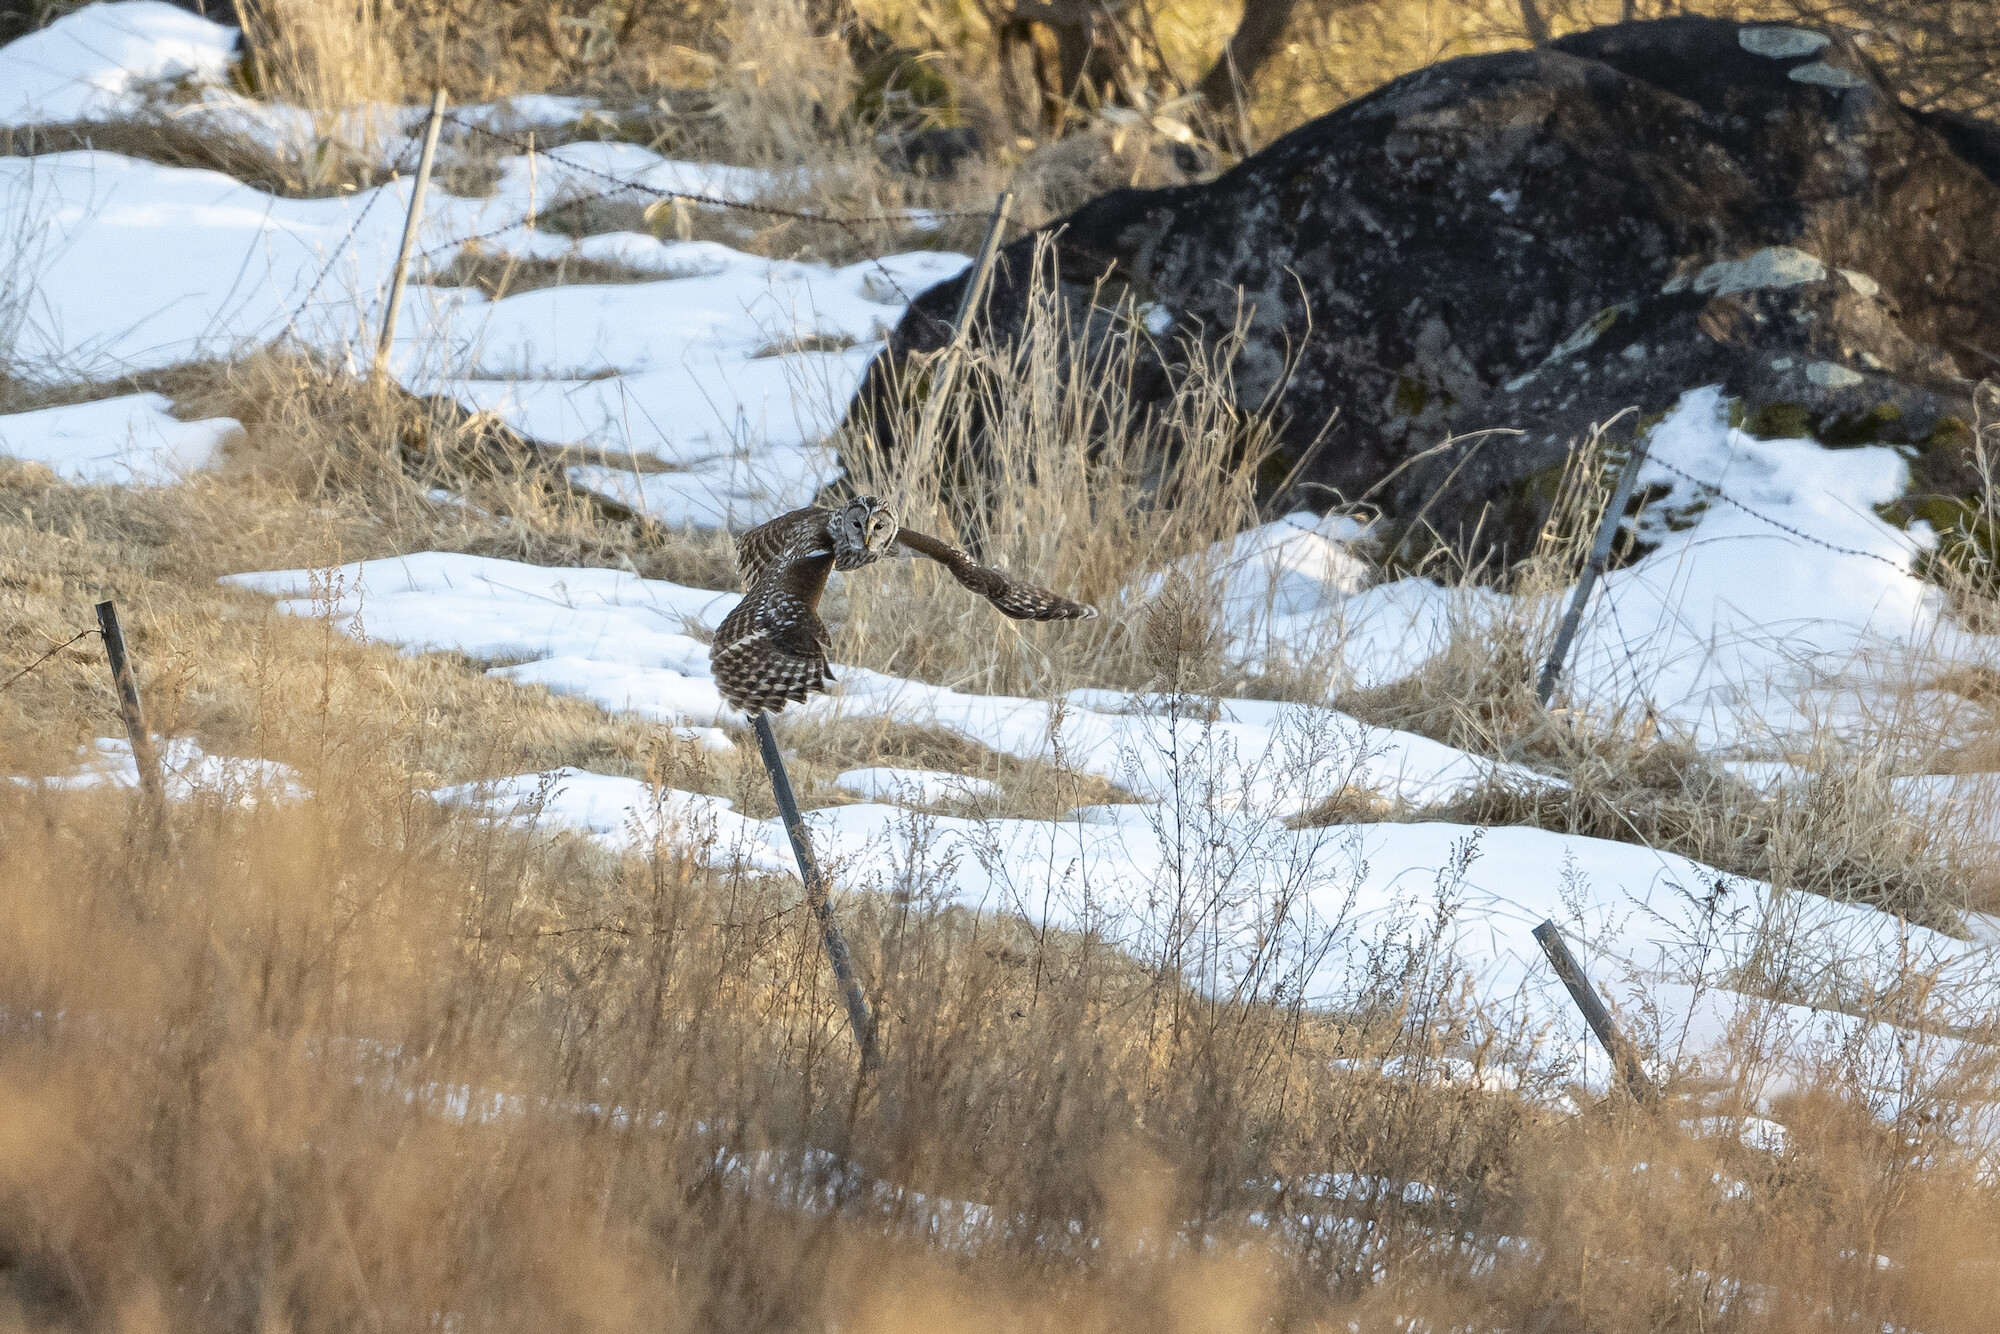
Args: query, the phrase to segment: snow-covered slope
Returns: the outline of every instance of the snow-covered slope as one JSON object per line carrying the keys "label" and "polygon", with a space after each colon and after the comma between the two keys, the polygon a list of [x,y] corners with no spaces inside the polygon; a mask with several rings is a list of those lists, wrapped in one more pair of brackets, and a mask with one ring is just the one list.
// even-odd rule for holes
{"label": "snow-covered slope", "polygon": [[118,118],[137,109],[144,85],[185,78],[220,81],[236,56],[237,31],[205,20],[185,9],[156,0],[91,4],[47,27],[0,48],[0,127]]}

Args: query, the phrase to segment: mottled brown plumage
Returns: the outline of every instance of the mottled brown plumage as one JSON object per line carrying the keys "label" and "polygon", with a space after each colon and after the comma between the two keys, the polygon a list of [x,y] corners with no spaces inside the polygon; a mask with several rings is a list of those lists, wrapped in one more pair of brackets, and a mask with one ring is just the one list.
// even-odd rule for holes
{"label": "mottled brown plumage", "polygon": [[897,544],[945,565],[962,586],[985,597],[1004,614],[1016,619],[1053,620],[1094,618],[1096,610],[974,562],[966,553],[931,536],[902,527],[879,498],[862,497],[838,509],[815,506],[791,512],[747,532],[737,542],[746,595],[722,622],[710,650],[712,669],[722,695],[732,707],[749,714],[780,711],[787,703],[801,702],[833,680],[825,655],[831,638],[816,610],[832,569],[853,570],[876,561]]}

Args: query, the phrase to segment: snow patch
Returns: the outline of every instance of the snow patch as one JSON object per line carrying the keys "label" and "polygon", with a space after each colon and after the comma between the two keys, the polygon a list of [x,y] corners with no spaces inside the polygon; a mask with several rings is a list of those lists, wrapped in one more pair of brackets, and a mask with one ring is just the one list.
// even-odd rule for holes
{"label": "snow patch", "polygon": [[836,776],[835,783],[842,790],[871,799],[910,805],[927,805],[950,801],[962,802],[999,796],[1000,788],[989,780],[944,771],[878,766],[845,771]]}
{"label": "snow patch", "polygon": [[172,401],[159,394],[144,393],[0,416],[0,455],[46,465],[62,480],[80,484],[167,485],[216,462],[225,441],[242,430],[238,422],[224,417],[184,423],[170,416]]}
{"label": "snow patch", "polygon": [[[193,738],[175,738],[156,741],[166,797],[171,801],[212,800],[249,808],[265,800],[298,801],[307,794],[294,768],[272,760],[209,755]],[[38,779],[15,778],[16,783],[61,791],[78,791],[102,788],[137,789],[141,783],[130,740],[123,738],[100,738],[80,750],[78,768],[70,774]]]}
{"label": "snow patch", "polygon": [[137,111],[145,85],[184,78],[220,80],[235,58],[239,33],[160,0],[126,0],[122,3],[93,3],[0,48],[0,125],[11,126],[111,119]]}
{"label": "snow patch", "polygon": [[438,789],[431,794],[439,801],[476,807],[493,820],[520,828],[560,828],[582,833],[616,849],[646,852],[658,848],[685,849],[707,863],[797,877],[788,852],[773,837],[774,828],[735,813],[731,800],[669,788],[655,788],[641,781],[566,768]]}
{"label": "snow patch", "polygon": [[[492,673],[683,726],[746,722],[723,703],[709,672],[707,644],[686,631],[716,628],[738,597],[610,570],[550,568],[464,555],[427,553],[351,564],[329,570],[292,570],[230,576],[225,583],[278,596],[281,613],[328,618],[356,637],[394,643],[406,652],[456,651],[478,660],[503,662]],[[1326,793],[1354,790],[1417,806],[1443,800],[1481,782],[1547,783],[1553,781],[1522,767],[1489,760],[1408,732],[1372,727],[1336,710],[1249,700],[1223,701],[1221,715],[1209,719],[1168,698],[1101,691],[1073,696],[1059,713],[1047,700],[969,694],[856,667],[840,667],[838,692],[787,711],[787,718],[885,718],[944,727],[997,751],[1026,759],[1051,759],[1059,747],[1070,764],[1144,794],[1170,793],[1181,780],[1158,761],[1161,737],[1201,738],[1215,750],[1221,778],[1243,803],[1283,814],[1302,812]]]}

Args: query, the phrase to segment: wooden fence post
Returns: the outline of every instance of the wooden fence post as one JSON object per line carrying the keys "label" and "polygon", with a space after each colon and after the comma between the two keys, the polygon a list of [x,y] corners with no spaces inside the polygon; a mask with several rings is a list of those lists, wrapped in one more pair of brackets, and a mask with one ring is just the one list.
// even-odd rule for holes
{"label": "wooden fence post", "polygon": [[373,370],[378,377],[385,373],[407,281],[408,270],[421,221],[446,102],[446,92],[440,88],[435,95],[428,121],[409,211],[394,268],[390,293],[379,336]]}
{"label": "wooden fence post", "polygon": [[1581,616],[1598,580],[1606,571],[1612,543],[1647,453],[1647,439],[1640,435],[1634,441],[1602,520],[1589,557],[1565,614],[1549,657],[1540,674],[1536,690],[1539,704],[1546,709],[1551,699],[1559,676],[1565,668],[1568,652],[1579,627]]}
{"label": "wooden fence post", "polygon": [[991,274],[1004,233],[1014,197],[1011,190],[999,195],[980,251],[975,262],[970,280],[962,293],[960,303],[953,322],[952,347],[962,344]]}
{"label": "wooden fence post", "polygon": [[1635,1099],[1643,1105],[1658,1100],[1658,1091],[1644,1072],[1635,1050],[1620,1034],[1611,1015],[1591,986],[1588,978],[1569,950],[1554,920],[1546,920],[1532,932],[1556,972]]}
{"label": "wooden fence post", "polygon": [[804,883],[807,902],[820,924],[824,951],[841,987],[850,1025],[861,1054],[861,1071],[866,1076],[879,1065],[875,1028],[844,939],[831,908],[827,882],[816,861],[774,733],[768,713],[758,713],[753,720],[763,762]]}
{"label": "wooden fence post", "polygon": [[950,339],[938,355],[932,380],[918,423],[918,440],[929,439],[938,428],[945,401],[952,392],[961,352],[974,316],[978,310],[1000,247],[1014,196],[1010,190],[999,195],[988,228],[953,320]]}

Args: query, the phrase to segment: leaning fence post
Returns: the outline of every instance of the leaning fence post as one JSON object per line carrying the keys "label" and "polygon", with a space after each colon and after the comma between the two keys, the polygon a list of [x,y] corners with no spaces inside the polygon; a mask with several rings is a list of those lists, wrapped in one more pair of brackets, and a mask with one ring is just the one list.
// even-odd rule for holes
{"label": "leaning fence post", "polygon": [[95,609],[119,701],[120,712],[129,738],[142,791],[150,799],[158,799],[164,790],[159,761],[145,721],[135,673],[129,658],[114,603],[108,600],[96,604]]}
{"label": "leaning fence post", "polygon": [[991,273],[1004,233],[1014,196],[1012,191],[1005,191],[998,196],[981,249],[974,264],[970,280],[961,295],[961,300],[953,322],[951,346],[956,347],[962,343]]}
{"label": "leaning fence post", "polygon": [[833,915],[826,881],[816,861],[774,733],[768,713],[759,713],[752,719],[762,757],[804,884],[808,904],[819,921],[825,953],[842,990],[850,1025],[861,1054],[861,1069],[864,1076],[876,1069],[879,1059],[874,1026],[843,935]]}
{"label": "leaning fence post", "polygon": [[1555,971],[1617,1069],[1636,1101],[1646,1105],[1656,1099],[1659,1093],[1642,1068],[1635,1050],[1618,1031],[1614,1020],[1563,940],[1559,929],[1553,920],[1546,920],[1532,931]]}
{"label": "leaning fence post", "polygon": [[446,102],[446,92],[440,88],[435,95],[428,120],[409,211],[395,263],[387,306],[379,335],[373,371],[378,377],[385,372],[402,302],[414,245],[420,227],[429,180],[431,175]]}
{"label": "leaning fence post", "polygon": [[941,352],[918,425],[918,439],[929,439],[936,429],[945,400],[950,394],[960,352],[965,342],[973,317],[978,310],[1000,247],[1014,195],[1011,190],[999,195],[978,255],[973,265],[952,323],[949,340]]}
{"label": "leaning fence post", "polygon": [[1647,453],[1647,440],[1642,434],[1635,439],[1606,509],[1586,564],[1560,626],[1553,648],[1540,674],[1536,688],[1539,705],[1546,708],[1551,700],[1559,676],[1565,668],[1568,653],[1579,626],[1581,617],[1597,581],[1606,572],[1612,543]]}

